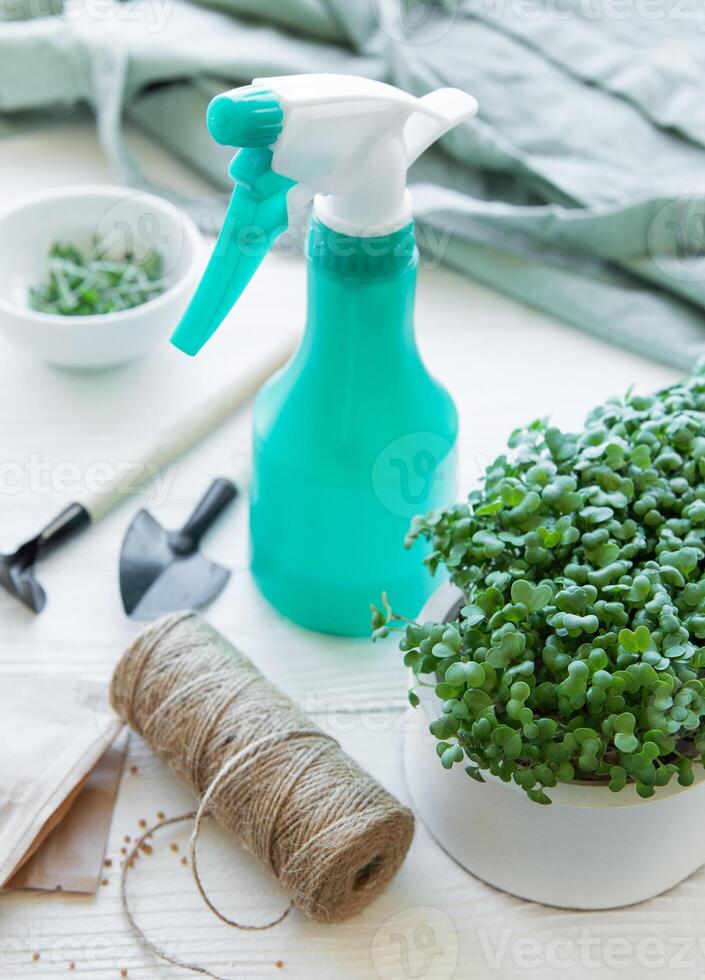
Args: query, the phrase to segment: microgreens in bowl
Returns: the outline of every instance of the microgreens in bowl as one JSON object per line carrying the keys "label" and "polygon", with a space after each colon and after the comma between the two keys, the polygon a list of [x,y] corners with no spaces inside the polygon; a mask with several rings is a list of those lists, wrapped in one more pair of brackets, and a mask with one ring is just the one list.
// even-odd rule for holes
{"label": "microgreens in bowl", "polygon": [[55,243],[50,247],[46,282],[29,290],[29,302],[32,309],[46,313],[77,316],[107,314],[139,306],[163,292],[165,287],[162,277],[162,258],[158,251],[152,250],[142,259],[138,260],[128,252],[121,259],[109,258],[98,242],[85,252],[70,244]]}
{"label": "microgreens in bowl", "polygon": [[[628,395],[595,408],[580,434],[565,433],[541,419],[511,434],[508,454],[500,456],[485,472],[482,488],[469,493],[467,501],[413,520],[406,544],[423,537],[433,544],[426,561],[432,571],[444,564],[465,598],[452,622],[417,624],[393,613],[385,598],[382,610],[372,607],[375,635],[402,629],[401,649],[419,684],[434,687],[443,709],[430,726],[443,767],[465,762],[468,776],[483,782],[483,772],[518,784],[535,803],[551,803],[546,789],[571,780],[605,781],[615,793],[631,782],[645,799],[675,778],[685,787],[694,781],[693,764],[705,762],[705,370],[701,367],[695,376],[651,396]],[[417,706],[420,697],[413,689],[409,701]]]}

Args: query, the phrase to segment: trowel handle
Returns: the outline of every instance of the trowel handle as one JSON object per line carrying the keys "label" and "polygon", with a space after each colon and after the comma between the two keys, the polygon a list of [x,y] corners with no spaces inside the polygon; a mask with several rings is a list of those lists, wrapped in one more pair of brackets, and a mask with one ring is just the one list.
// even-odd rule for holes
{"label": "trowel handle", "polygon": [[156,475],[198,443],[238,408],[254,397],[261,386],[274,372],[285,364],[293,350],[295,342],[293,335],[288,335],[282,340],[278,340],[246,373],[242,374],[166,430],[156,444],[143,457],[142,463],[128,474],[115,480],[99,492],[81,501],[94,523],[109,513],[119,504],[127,500],[130,494],[142,488],[153,480]]}
{"label": "trowel handle", "polygon": [[220,477],[213,481],[187,521],[180,531],[180,535],[189,539],[193,546],[197,546],[201,538],[227,506],[233,501],[238,494],[238,489],[231,480]]}

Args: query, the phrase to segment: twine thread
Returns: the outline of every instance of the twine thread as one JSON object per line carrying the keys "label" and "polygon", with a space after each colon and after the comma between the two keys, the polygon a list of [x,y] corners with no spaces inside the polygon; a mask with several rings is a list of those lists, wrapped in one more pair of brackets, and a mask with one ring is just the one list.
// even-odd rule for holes
{"label": "twine thread", "polygon": [[[115,670],[110,690],[112,707],[192,789],[201,802],[196,811],[162,821],[145,832],[122,867],[121,896],[129,923],[146,947],[167,962],[221,980],[225,980],[198,964],[189,964],[164,952],[144,935],[130,911],[126,895],[127,872],[142,843],[162,826],[194,819],[190,848],[193,879],[204,903],[222,922],[237,928],[251,930],[269,929],[285,919],[294,903],[316,922],[340,922],[364,908],[394,877],[408,850],[413,834],[413,814],[340,749],[336,740],[324,732],[217,631],[194,612],[182,612],[166,616],[147,627],[132,643]],[[284,912],[266,925],[245,925],[225,915],[210,901],[199,875],[196,848],[204,818],[211,816],[275,875],[291,902]]]}

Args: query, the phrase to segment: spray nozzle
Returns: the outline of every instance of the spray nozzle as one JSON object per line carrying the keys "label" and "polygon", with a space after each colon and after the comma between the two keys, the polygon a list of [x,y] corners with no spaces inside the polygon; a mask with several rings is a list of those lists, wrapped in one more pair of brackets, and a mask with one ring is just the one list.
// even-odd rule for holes
{"label": "spray nozzle", "polygon": [[208,107],[207,126],[218,143],[241,147],[229,169],[236,186],[214,252],[199,287],[171,340],[176,346],[194,355],[220,324],[239,297],[276,237],[288,226],[290,212],[296,211],[313,197],[315,214],[325,225],[349,235],[368,237],[385,235],[404,227],[411,219],[411,206],[406,184],[406,170],[436,139],[478,111],[475,99],[458,89],[441,89],[419,99],[382,82],[352,76],[317,74],[264,78],[216,97]]}
{"label": "spray nozzle", "polygon": [[269,88],[250,84],[215,97],[209,105],[207,112],[207,126],[210,134],[215,141],[223,145],[248,148],[267,147],[273,144],[280,135],[282,128],[283,112],[280,102]]}

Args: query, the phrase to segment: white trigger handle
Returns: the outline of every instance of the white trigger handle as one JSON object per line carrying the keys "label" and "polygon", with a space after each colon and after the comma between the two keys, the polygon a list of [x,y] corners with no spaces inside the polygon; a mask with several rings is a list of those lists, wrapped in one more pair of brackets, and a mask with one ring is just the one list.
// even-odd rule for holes
{"label": "white trigger handle", "polygon": [[418,99],[416,111],[411,114],[405,126],[403,135],[408,167],[435,141],[458,124],[475,116],[478,110],[478,103],[474,97],[458,89],[452,88],[443,88],[430,93]]}

